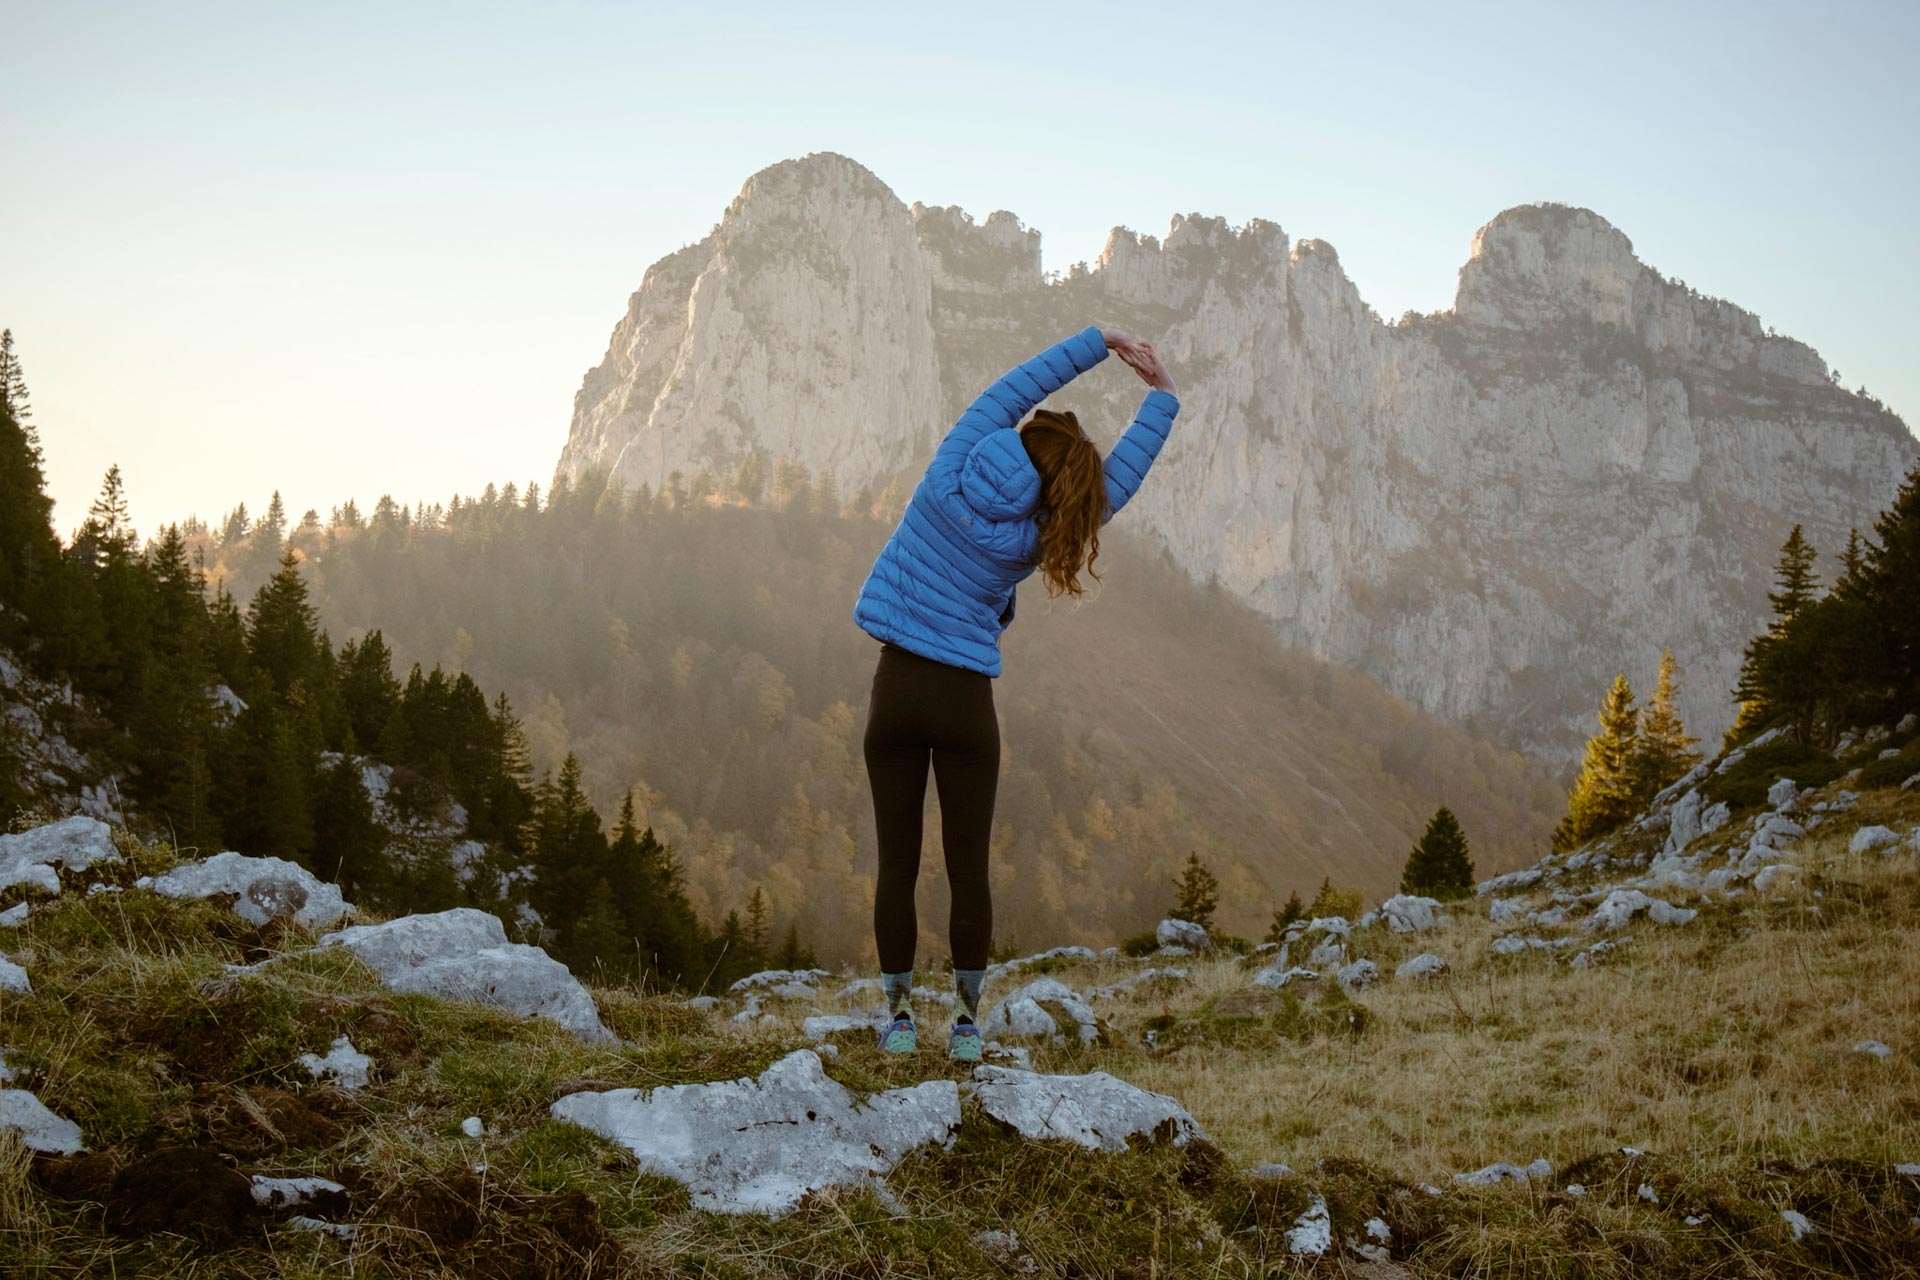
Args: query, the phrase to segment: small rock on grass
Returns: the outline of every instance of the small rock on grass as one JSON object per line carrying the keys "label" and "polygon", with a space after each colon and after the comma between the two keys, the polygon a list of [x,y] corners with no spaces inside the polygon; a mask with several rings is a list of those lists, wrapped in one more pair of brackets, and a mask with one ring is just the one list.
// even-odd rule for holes
{"label": "small rock on grass", "polygon": [[342,1035],[333,1041],[327,1054],[323,1056],[311,1053],[302,1054],[299,1061],[315,1078],[330,1077],[343,1089],[352,1090],[367,1087],[372,1063],[369,1057],[355,1049],[349,1037]]}
{"label": "small rock on grass", "polygon": [[25,969],[4,956],[0,956],[0,992],[24,995],[32,994],[31,982]]}
{"label": "small rock on grass", "polygon": [[1891,829],[1883,825],[1861,827],[1853,835],[1849,844],[1849,852],[1856,855],[1890,847],[1899,843],[1900,837]]}
{"label": "small rock on grass", "polygon": [[1317,1256],[1325,1254],[1332,1245],[1332,1234],[1330,1214],[1324,1197],[1316,1194],[1307,1210],[1300,1215],[1286,1233],[1289,1253],[1298,1256]]}
{"label": "small rock on grass", "polygon": [[1878,1040],[1868,1039],[1856,1043],[1853,1047],[1853,1052],[1868,1054],[1878,1058],[1886,1058],[1893,1052],[1890,1046]]}
{"label": "small rock on grass", "polygon": [[1550,1162],[1541,1157],[1523,1167],[1507,1162],[1495,1162],[1475,1171],[1454,1174],[1454,1182],[1470,1186],[1492,1186],[1506,1181],[1523,1182],[1551,1177],[1553,1171]]}
{"label": "small rock on grass", "polygon": [[70,1155],[85,1150],[80,1129],[76,1123],[52,1113],[30,1090],[0,1089],[0,1130],[16,1132],[23,1144],[32,1150],[51,1154]]}
{"label": "small rock on grass", "polygon": [[1032,1139],[1064,1139],[1091,1150],[1125,1151],[1130,1137],[1142,1136],[1183,1146],[1190,1140],[1206,1136],[1192,1116],[1174,1098],[1148,1091],[1100,1071],[1079,1075],[1050,1075],[984,1064],[974,1070],[975,1099],[985,1113]]}

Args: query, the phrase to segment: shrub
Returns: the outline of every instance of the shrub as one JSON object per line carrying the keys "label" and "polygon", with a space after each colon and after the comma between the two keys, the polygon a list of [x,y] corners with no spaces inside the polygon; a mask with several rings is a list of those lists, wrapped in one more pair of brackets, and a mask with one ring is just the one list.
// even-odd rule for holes
{"label": "shrub", "polygon": [[1729,770],[1709,776],[1702,789],[1709,801],[1723,801],[1736,811],[1765,805],[1768,790],[1779,778],[1790,778],[1802,788],[1822,786],[1835,780],[1844,770],[1844,766],[1825,753],[1789,737],[1751,750]]}

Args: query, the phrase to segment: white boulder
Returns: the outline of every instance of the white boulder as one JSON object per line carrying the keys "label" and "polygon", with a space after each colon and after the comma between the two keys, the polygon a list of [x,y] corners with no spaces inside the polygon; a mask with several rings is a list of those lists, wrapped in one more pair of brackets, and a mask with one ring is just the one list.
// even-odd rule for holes
{"label": "white boulder", "polygon": [[1856,1043],[1853,1047],[1853,1052],[1867,1054],[1879,1058],[1885,1058],[1891,1055],[1893,1051],[1890,1046],[1881,1041],[1869,1039]]}
{"label": "white boulder", "polygon": [[1441,904],[1434,898],[1405,894],[1397,894],[1382,902],[1376,910],[1378,919],[1384,920],[1393,933],[1425,932],[1435,928],[1442,920],[1436,913]]}
{"label": "white boulder", "polygon": [[1301,966],[1287,967],[1284,959],[1261,970],[1252,977],[1253,984],[1272,989],[1281,989],[1296,980],[1316,980],[1321,975],[1316,970]]}
{"label": "white boulder", "polygon": [[1328,936],[1311,950],[1307,958],[1307,963],[1310,967],[1321,968],[1335,967],[1343,963],[1346,957],[1346,946],[1339,936]]}
{"label": "white boulder", "polygon": [[263,1208],[274,1210],[301,1206],[321,1195],[347,1196],[347,1189],[341,1183],[322,1177],[272,1177],[255,1174],[251,1178],[251,1192],[254,1202]]}
{"label": "white boulder", "polygon": [[1476,884],[1476,893],[1481,895],[1528,887],[1542,879],[1545,872],[1538,866],[1519,869],[1502,874]]}
{"label": "white boulder", "polygon": [[1445,973],[1448,969],[1447,961],[1435,953],[1427,952],[1410,958],[1396,967],[1394,974],[1396,979],[1430,978]]}
{"label": "white boulder", "polygon": [[1874,825],[1860,828],[1854,834],[1849,844],[1850,853],[1857,855],[1893,846],[1900,842],[1899,835],[1885,825]]}
{"label": "white boulder", "polygon": [[1792,779],[1780,778],[1771,785],[1767,793],[1768,803],[1771,808],[1780,813],[1791,813],[1794,809],[1800,792]]}
{"label": "white boulder", "polygon": [[320,880],[302,866],[276,857],[253,857],[228,850],[205,860],[176,867],[160,876],[142,879],[142,886],[166,897],[201,899],[220,893],[236,893],[233,911],[251,924],[262,925],[277,917],[288,917],[312,929],[334,924],[350,910],[336,885]]}
{"label": "white boulder", "polygon": [[785,994],[780,989],[797,987],[806,989],[798,998],[809,998],[819,979],[830,976],[829,971],[818,969],[802,970],[777,970],[761,971],[735,981],[729,988],[730,992],[741,993],[757,990],[776,995]]}
{"label": "white boulder", "polygon": [[28,1149],[53,1154],[74,1154],[85,1149],[78,1124],[55,1114],[45,1107],[34,1093],[26,1090],[5,1088],[0,1090],[0,1131],[13,1131]]}
{"label": "white boulder", "polygon": [[1161,920],[1156,927],[1155,933],[1156,943],[1159,947],[1182,947],[1191,952],[1209,949],[1213,945],[1206,929],[1199,924],[1183,920],[1169,918]]}
{"label": "white boulder", "polygon": [[25,969],[5,956],[0,954],[0,992],[22,995],[32,995],[31,981]]}
{"label": "white boulder", "polygon": [[1489,951],[1498,955],[1511,955],[1518,954],[1531,950],[1553,950],[1553,944],[1536,936],[1525,936],[1517,934],[1508,934],[1495,939],[1489,945]]}
{"label": "white boulder", "polygon": [[1091,1150],[1124,1151],[1129,1137],[1138,1135],[1179,1146],[1205,1135],[1191,1115],[1174,1098],[1142,1089],[1101,1071],[1080,1075],[1046,1075],[1008,1067],[983,1065],[974,1069],[975,1099],[983,1111],[1032,1139],[1064,1139]]}
{"label": "white boulder", "polygon": [[113,843],[110,826],[91,816],[77,815],[23,832],[0,836],[0,890],[24,883],[56,894],[61,890],[57,869],[80,871],[100,862],[118,861],[121,856]]}
{"label": "white boulder", "polygon": [[808,1193],[834,1186],[862,1186],[891,1169],[905,1154],[928,1143],[947,1143],[961,1121],[959,1090],[952,1080],[935,1080],[874,1094],[862,1101],[824,1072],[819,1055],[801,1049],[779,1060],[755,1079],[577,1093],[560,1098],[549,1108],[554,1118],[586,1128],[632,1151],[643,1169],[681,1181],[690,1188],[694,1207],[715,1212],[781,1215],[795,1208]]}
{"label": "white boulder", "polygon": [[1609,893],[1584,924],[1588,931],[1619,929],[1635,916],[1644,912],[1653,922],[1661,924],[1679,924],[1691,921],[1698,914],[1696,909],[1678,907],[1634,889],[1616,889]]}
{"label": "white boulder", "polygon": [[978,1022],[983,1035],[989,1038],[1041,1038],[1056,1042],[1072,1035],[1086,1043],[1097,1039],[1100,1033],[1097,1015],[1079,994],[1055,978],[1041,977],[1019,987],[989,1007]]}
{"label": "white boulder", "polygon": [[1378,979],[1378,969],[1374,961],[1362,957],[1340,968],[1336,973],[1336,980],[1343,989],[1350,990],[1362,990],[1372,985]]}
{"label": "white boulder", "polygon": [[1490,1186],[1509,1181],[1523,1183],[1535,1179],[1544,1179],[1552,1176],[1553,1170],[1550,1162],[1544,1158],[1540,1158],[1523,1167],[1507,1162],[1495,1162],[1475,1171],[1455,1174],[1454,1181],[1460,1184],[1474,1186]]}
{"label": "white boulder", "polygon": [[1524,899],[1519,897],[1504,898],[1496,897],[1489,900],[1488,907],[1489,920],[1498,925],[1506,925],[1516,922],[1525,911]]}
{"label": "white boulder", "polygon": [[1668,836],[1664,846],[1664,853],[1669,856],[1680,854],[1701,833],[1701,814],[1704,801],[1701,793],[1696,790],[1689,790],[1677,800],[1670,811]]}
{"label": "white boulder", "polygon": [[1324,1196],[1316,1194],[1308,1207],[1285,1233],[1289,1254],[1299,1256],[1317,1256],[1325,1254],[1332,1247],[1332,1227],[1330,1215]]}
{"label": "white boulder", "polygon": [[388,988],[487,1005],[524,1016],[544,1017],[585,1039],[607,1041],[615,1039],[600,1020],[590,994],[566,968],[537,946],[506,942],[503,926],[495,916],[468,907],[436,913],[408,916],[377,925],[354,926],[321,938],[318,946],[344,946],[377,972]]}
{"label": "white boulder", "polygon": [[22,927],[27,921],[30,910],[30,904],[22,901],[9,908],[0,912],[0,927],[13,928]]}
{"label": "white boulder", "polygon": [[332,1078],[341,1088],[351,1090],[363,1088],[368,1085],[372,1063],[369,1056],[356,1050],[349,1037],[343,1035],[334,1039],[327,1054],[323,1056],[310,1053],[301,1054],[299,1061],[315,1078]]}

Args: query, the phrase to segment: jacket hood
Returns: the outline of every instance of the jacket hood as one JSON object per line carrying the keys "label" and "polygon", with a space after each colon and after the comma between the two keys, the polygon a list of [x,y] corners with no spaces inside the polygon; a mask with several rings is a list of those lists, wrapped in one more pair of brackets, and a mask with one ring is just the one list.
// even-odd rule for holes
{"label": "jacket hood", "polygon": [[1017,429],[989,431],[969,452],[961,469],[960,488],[969,505],[990,519],[1002,520],[1021,518],[1032,514],[1038,503],[1041,490],[1041,479],[1025,449]]}

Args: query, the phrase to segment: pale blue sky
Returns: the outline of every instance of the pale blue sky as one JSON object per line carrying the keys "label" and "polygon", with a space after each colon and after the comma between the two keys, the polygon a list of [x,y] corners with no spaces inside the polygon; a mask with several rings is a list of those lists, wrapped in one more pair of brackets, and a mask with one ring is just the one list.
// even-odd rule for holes
{"label": "pale blue sky", "polygon": [[0,121],[7,197],[0,204],[0,324],[11,325],[30,380],[63,534],[79,521],[109,461],[123,465],[141,532],[194,511],[210,519],[243,498],[257,513],[277,486],[294,513],[352,497],[441,498],[497,480],[547,480],[567,431],[572,396],[649,262],[706,234],[749,173],[806,151],[840,150],[872,168],[903,200],[1012,211],[1043,233],[1047,267],[1094,257],[1112,224],[1160,234],[1175,211],[1275,220],[1295,236],[1331,240],[1365,298],[1384,316],[1448,306],[1473,231],[1505,206],[1545,199],[1591,206],[1628,233],[1643,260],[1804,340],[1911,420],[1920,413],[1913,299],[1920,296],[1919,4],[1272,4],[861,6],[508,4],[113,4],[0,0]]}

